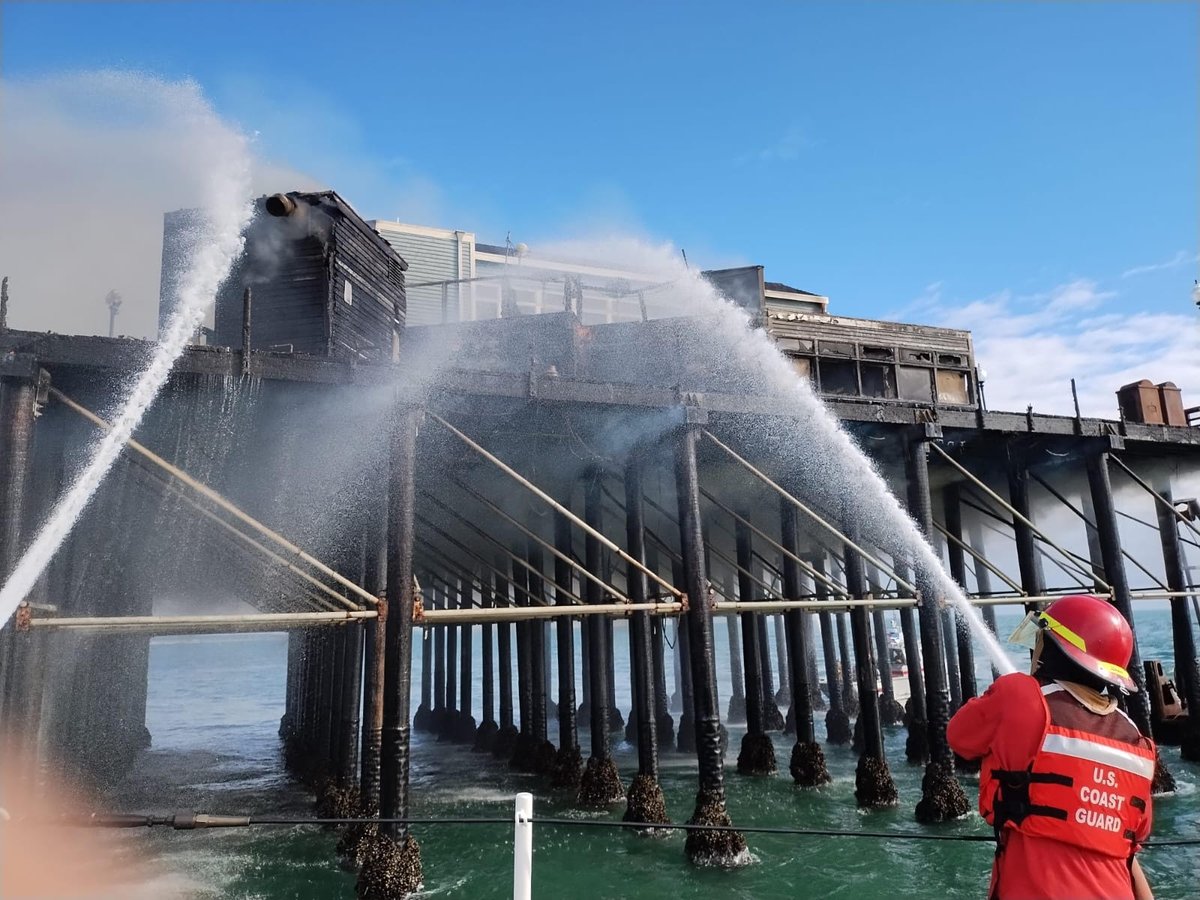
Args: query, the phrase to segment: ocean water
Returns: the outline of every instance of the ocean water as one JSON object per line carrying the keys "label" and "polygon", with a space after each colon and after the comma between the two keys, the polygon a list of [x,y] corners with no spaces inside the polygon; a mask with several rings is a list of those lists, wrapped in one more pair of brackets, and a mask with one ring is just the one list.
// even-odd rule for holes
{"label": "ocean water", "polygon": [[[147,720],[154,743],[109,800],[114,808],[153,814],[188,809],[213,813],[303,815],[311,812],[311,797],[283,773],[277,730],[284,697],[285,635],[154,638]],[[925,842],[863,838],[748,835],[755,864],[737,871],[697,870],[684,860],[682,833],[650,839],[611,829],[582,830],[535,826],[534,889],[536,897],[729,897],[982,898],[993,851],[989,843]],[[300,826],[190,832],[153,829],[120,834],[129,852],[152,862],[169,894],[205,898],[353,897],[354,877],[338,869],[334,856],[336,833]],[[846,748],[826,747],[833,783],[818,790],[797,790],[785,770],[792,740],[774,736],[782,773],[771,778],[746,778],[727,767],[727,798],[735,824],[882,831],[918,830],[911,813],[920,795],[920,770],[904,764],[904,729],[891,729],[887,736],[887,752],[902,800],[895,810],[867,813],[856,811],[853,797],[855,756]],[[619,820],[624,805],[602,814],[576,812],[544,789],[539,778],[514,774],[492,758],[419,734],[413,744],[412,816],[509,816],[517,791],[534,793],[536,814]],[[421,826],[413,830],[422,847],[427,896],[501,899],[511,895],[511,827],[503,826]],[[1155,800],[1155,837],[1200,837],[1200,768],[1180,762],[1177,749],[1165,747],[1164,756],[1181,785],[1178,795]],[[1200,847],[1147,849],[1142,860],[1159,899],[1195,897]],[[696,781],[694,758],[664,751],[661,778],[671,818],[683,822],[691,813]],[[1144,655],[1169,660],[1170,620],[1164,609],[1139,609],[1139,633]],[[628,669],[623,622],[616,633],[618,702],[628,712]],[[989,827],[975,814],[940,828],[939,833],[988,834]],[[626,783],[636,770],[635,749],[620,743],[615,756]],[[1018,612],[1001,610],[1000,630],[1016,624]],[[727,765],[731,765],[742,730],[734,728]],[[722,661],[722,694],[729,696],[728,666]],[[726,647],[724,628],[718,621],[719,660]],[[980,688],[990,676],[980,661]],[[964,787],[973,795],[977,784],[968,777]]]}

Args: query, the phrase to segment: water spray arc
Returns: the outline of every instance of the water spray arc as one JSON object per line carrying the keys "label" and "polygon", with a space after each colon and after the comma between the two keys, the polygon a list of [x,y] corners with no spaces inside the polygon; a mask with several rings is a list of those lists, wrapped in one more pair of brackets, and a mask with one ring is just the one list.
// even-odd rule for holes
{"label": "water spray arc", "polygon": [[112,429],[101,438],[89,462],[55,507],[0,591],[0,623],[7,622],[61,546],[170,375],[173,364],[187,346],[242,249],[242,233],[250,219],[249,157],[241,137],[231,140],[227,158],[215,161],[221,168],[211,174],[202,235],[180,289],[179,301],[150,362],[134,383]]}

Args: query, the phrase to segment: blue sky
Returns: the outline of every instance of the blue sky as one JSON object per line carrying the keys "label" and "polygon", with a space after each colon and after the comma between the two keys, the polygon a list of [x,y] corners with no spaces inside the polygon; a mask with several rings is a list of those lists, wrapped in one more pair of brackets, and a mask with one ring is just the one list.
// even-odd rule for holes
{"label": "blue sky", "polygon": [[[2,45],[4,78],[15,81],[78,68],[120,67],[198,81],[222,115],[257,133],[262,153],[343,192],[364,214],[476,230],[483,239],[540,240],[614,229],[673,241],[703,263],[757,262],[772,278],[831,295],[834,311],[863,316],[893,315],[959,324],[966,308],[1022,337],[1063,336],[1070,346],[1043,349],[1087,370],[1088,328],[1132,328],[1171,342],[1185,325],[1198,329],[1188,294],[1198,269],[1198,4],[1135,2],[629,4],[169,3],[4,3]],[[1098,372],[1097,400],[1142,357],[1168,360],[1175,381],[1200,383],[1191,347],[1146,345],[1122,346],[1129,362]],[[1012,346],[976,340],[992,371],[1005,369]]]}

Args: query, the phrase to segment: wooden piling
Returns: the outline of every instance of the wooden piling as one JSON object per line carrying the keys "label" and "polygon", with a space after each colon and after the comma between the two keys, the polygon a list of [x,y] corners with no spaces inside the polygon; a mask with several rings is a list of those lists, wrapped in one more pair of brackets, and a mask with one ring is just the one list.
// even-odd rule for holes
{"label": "wooden piling", "polygon": [[[574,622],[566,616],[556,619],[556,632],[558,679],[558,704],[559,744],[551,779],[552,787],[564,790],[577,790],[582,776],[583,762],[578,740],[574,661]],[[568,560],[572,553],[572,540],[571,523],[566,516],[556,511],[554,515],[555,548],[560,552],[555,561],[556,606],[570,606],[573,570]]]}
{"label": "wooden piling", "polygon": [[[1188,717],[1180,738],[1181,756],[1186,761],[1200,762],[1200,666],[1186,593],[1189,588],[1184,562],[1178,518],[1173,509],[1159,502],[1156,507],[1166,575],[1169,591],[1177,595],[1170,599],[1175,671],[1179,689],[1188,707]],[[1167,484],[1158,487],[1158,492],[1169,504],[1172,500],[1171,486]]]}
{"label": "wooden piling", "polygon": [[[764,655],[759,626],[763,616],[750,612],[740,613],[746,683],[749,687],[746,698],[746,714],[747,732],[743,738],[737,762],[737,772],[747,775],[770,775],[777,770],[774,747],[767,733],[766,704],[771,691],[763,673]],[[735,525],[738,590],[739,599],[749,602],[754,595],[750,572],[753,554],[751,530],[739,519]]]}
{"label": "wooden piling", "polygon": [[[825,720],[827,741],[832,744],[850,744],[852,736],[849,712],[846,703],[835,641],[836,637],[832,613],[823,610],[818,613],[818,620],[822,646],[827,688],[829,699]],[[823,553],[813,557],[809,564],[819,576],[825,574],[825,557]],[[828,600],[828,588],[824,580],[819,577],[815,579],[815,589],[818,600]]]}
{"label": "wooden piling", "polygon": [[[860,808],[876,809],[893,806],[898,802],[898,794],[884,755],[883,736],[875,684],[876,672],[872,651],[870,616],[866,608],[860,606],[852,609],[849,614],[853,634],[859,702],[859,724],[861,733],[862,747],[856,771],[856,802]],[[847,590],[854,599],[865,599],[867,594],[863,559],[853,548],[846,546],[844,558]],[[847,533],[856,540],[858,536],[853,523],[848,523]]]}
{"label": "wooden piling", "polygon": [[[609,673],[607,663],[611,658],[606,639],[606,628],[602,616],[589,616],[585,623],[589,661],[587,676],[590,682],[590,754],[581,782],[578,801],[583,808],[602,809],[625,798],[624,789],[610,753],[609,742],[609,712],[612,702],[609,693]],[[591,472],[585,478],[585,522],[598,533],[602,529],[603,503],[603,485],[601,472]],[[585,565],[594,574],[602,571],[602,544],[590,533],[585,536]],[[585,597],[588,603],[597,604],[604,602],[600,587],[590,579],[585,587]]]}
{"label": "wooden piling", "polygon": [[[808,660],[811,656],[810,629],[805,628],[804,613],[794,608],[784,614],[787,659],[790,670],[791,707],[795,740],[789,766],[794,782],[799,786],[812,787],[827,783],[831,780],[822,748],[816,740]],[[799,556],[799,513],[795,506],[780,497],[781,543],[786,551],[783,560],[783,596],[785,600],[798,599],[803,593],[801,582],[801,568],[794,558]]]}
{"label": "wooden piling", "polygon": [[[445,692],[443,717],[438,732],[440,739],[454,739],[458,718],[458,695],[457,684],[459,651],[458,644],[458,627],[446,624],[443,628],[446,643],[445,660]],[[448,582],[443,596],[446,610],[460,608],[461,598],[458,594],[456,585]]]}
{"label": "wooden piling", "polygon": [[771,644],[768,634],[768,615],[759,612],[754,618],[760,661],[761,690],[763,695],[764,725],[767,731],[783,731],[786,723],[778,705],[771,661],[772,657]]}
{"label": "wooden piling", "polygon": [[334,725],[331,743],[330,775],[318,797],[317,812],[322,817],[335,818],[355,816],[361,812],[358,765],[359,710],[361,701],[363,652],[363,627],[361,622],[353,621],[335,631],[334,640],[337,651],[335,655]]}
{"label": "wooden piling", "polygon": [[[951,575],[966,595],[967,591],[967,572],[965,555],[960,492],[958,485],[949,485],[944,490],[944,503],[946,527],[954,539],[947,542],[948,555]],[[960,677],[960,692],[962,703],[977,696],[974,654],[970,629],[961,610],[955,609],[953,614],[958,656],[958,669]]]}
{"label": "wooden piling", "polygon": [[[434,654],[433,677],[433,708],[430,722],[432,733],[441,734],[447,714],[446,705],[447,632],[448,626],[432,626],[432,635]],[[445,608],[446,597],[443,587],[433,585],[430,592],[430,603],[432,608]]]}
{"label": "wooden piling", "polygon": [[777,705],[782,709],[785,705],[790,703],[790,672],[787,660],[784,618],[782,614],[777,614],[771,617],[771,629],[773,633],[775,646],[776,670],[779,674],[777,681],[778,686],[774,698]]}
{"label": "wooden piling", "polygon": [[838,647],[840,659],[839,674],[841,682],[843,702],[848,715],[855,718],[858,713],[859,700],[857,694],[854,663],[851,653],[851,642],[849,626],[849,619],[847,613],[834,613],[834,620],[836,624]]}
{"label": "wooden piling", "polygon": [[[723,777],[724,757],[716,683],[713,633],[707,574],[704,563],[704,540],[700,504],[700,487],[696,448],[703,422],[688,422],[678,434],[676,445],[676,491],[679,509],[680,546],[689,607],[684,617],[687,633],[693,692],[695,743],[698,757],[699,789],[691,824],[728,826],[733,825],[726,809]],[[744,836],[738,831],[697,831],[689,831],[685,844],[685,852],[694,864],[736,866],[749,862]],[[703,412],[688,409],[689,418],[704,419]]]}
{"label": "wooden piling", "polygon": [[[901,630],[908,675],[910,695],[906,705],[905,722],[908,734],[906,740],[906,759],[910,765],[925,765],[929,760],[929,734],[924,671],[916,612],[912,607],[904,607],[899,610],[901,622]],[[908,579],[908,565],[903,562],[897,562],[896,571]],[[902,598],[911,598],[915,594],[901,586],[898,592]]]}
{"label": "wooden piling", "polygon": [[[512,684],[512,623],[505,622],[497,624],[497,638],[499,698],[499,730],[493,743],[493,755],[506,761],[510,759],[519,734],[515,726]],[[494,573],[494,601],[497,606],[511,606],[509,586],[498,566]]]}
{"label": "wooden piling", "polygon": [[[676,622],[676,643],[674,655],[677,668],[676,675],[677,693],[680,699],[681,712],[677,733],[677,750],[682,753],[696,753],[696,725],[694,715],[695,706],[689,642],[689,630],[686,626],[686,620],[682,617]],[[687,584],[682,561],[672,561],[673,583],[686,592]]]}
{"label": "wooden piling", "polygon": [[[726,721],[730,724],[743,724],[747,722],[747,702],[745,688],[745,674],[741,643],[740,616],[725,616],[730,664],[731,694],[727,710]],[[727,585],[727,591],[732,592]]]}
{"label": "wooden piling", "polygon": [[[413,722],[414,730],[426,732],[432,730],[433,714],[433,672],[435,664],[434,631],[433,627],[425,626],[420,630],[421,654],[421,700]],[[426,592],[425,603],[432,609],[432,589]]]}
{"label": "wooden piling", "polygon": [[384,698],[386,650],[386,627],[387,603],[380,603],[378,607],[379,617],[367,622],[363,722],[361,774],[360,780],[361,808],[366,815],[375,815],[380,808],[382,741],[384,718]]}
{"label": "wooden piling", "polygon": [[[467,622],[459,626],[460,662],[459,689],[460,693],[459,715],[456,723],[454,737],[460,742],[473,744],[476,734],[477,726],[472,712],[473,702],[473,644],[472,625]],[[460,588],[461,608],[468,609],[473,606],[473,588],[470,580],[463,578],[459,582]]]}
{"label": "wooden piling", "polygon": [[[1128,713],[1143,735],[1151,736],[1151,717],[1144,672],[1132,610],[1130,589],[1122,549],[1117,513],[1108,470],[1108,450],[1103,450],[1089,456],[1087,462],[1088,479],[1092,502],[1095,508],[1097,528],[1107,581],[1112,588],[1112,603],[1128,622],[1133,635],[1132,655],[1127,667],[1138,691],[1127,698]],[[1154,793],[1174,792],[1175,779],[1159,756],[1154,777]]]}
{"label": "wooden piling", "polygon": [[[904,711],[896,699],[888,634],[884,611],[878,608],[871,611],[872,629],[874,640],[874,653],[880,686],[879,710],[881,723],[885,726],[894,726],[903,721]],[[869,565],[866,569],[867,587],[874,596],[880,596],[883,590],[882,576],[878,568]]]}
{"label": "wooden piling", "polygon": [[[32,380],[12,377],[0,378],[0,584],[5,583],[19,560],[22,528],[30,482],[30,471],[33,449],[36,389]],[[19,643],[14,623],[0,621],[0,726],[4,723],[16,700],[14,694],[20,657]]]}
{"label": "wooden piling", "polygon": [[[1019,454],[1010,455],[1007,473],[1009,488],[1009,503],[1020,515],[1012,517],[1017,558],[1022,587],[1028,596],[1041,596],[1045,594],[1045,579],[1041,556],[1037,549],[1035,532],[1028,523],[1033,520],[1029,491],[1029,473]],[[1026,603],[1026,611],[1037,610],[1037,603]]]}
{"label": "wooden piling", "polygon": [[[638,771],[629,788],[624,821],[644,823],[669,823],[662,790],[658,778],[658,741],[654,702],[650,618],[645,610],[634,614],[630,623],[634,695],[630,719],[636,721],[638,757]],[[646,558],[642,462],[635,456],[625,467],[626,550],[629,556],[644,565]],[[640,567],[629,565],[626,573],[627,593],[631,603],[645,603],[648,594],[646,576]]]}
{"label": "wooden piling", "polygon": [[[534,674],[537,668],[533,650],[533,628],[537,624],[529,621],[518,621],[515,625],[517,660],[517,697],[520,721],[518,735],[509,763],[514,770],[525,772],[534,772],[533,695]],[[513,587],[516,606],[530,606],[530,587],[525,568],[513,558],[510,570],[510,581]]]}
{"label": "wooden piling", "polygon": [[[385,632],[384,715],[381,775],[381,818],[396,820],[407,819],[409,808],[409,728],[414,582],[413,562],[416,444],[419,414],[415,409],[398,410],[391,443],[388,501],[387,592],[390,607]],[[381,833],[390,840],[374,843],[358,877],[357,890],[360,897],[402,897],[419,890],[423,879],[419,846],[402,821],[392,821],[381,825]]]}
{"label": "wooden piling", "polygon": [[[548,698],[547,693],[548,675],[547,671],[546,622],[530,620],[527,624],[530,641],[531,716],[531,767],[534,772],[544,775],[552,774],[557,751],[548,738]],[[546,589],[544,577],[544,556],[541,544],[529,538],[526,547],[526,557],[529,567],[527,571],[527,582],[531,603],[546,603]]]}
{"label": "wooden piling", "polygon": [[[917,585],[921,593],[918,614],[926,693],[927,734],[930,758],[922,784],[922,798],[915,809],[918,821],[929,823],[948,821],[966,814],[970,806],[955,776],[953,756],[945,735],[950,713],[950,697],[938,610],[938,591],[928,572],[917,570]],[[928,467],[929,453],[928,439],[922,436],[910,439],[906,461],[910,512],[926,540],[931,540],[934,532]]]}

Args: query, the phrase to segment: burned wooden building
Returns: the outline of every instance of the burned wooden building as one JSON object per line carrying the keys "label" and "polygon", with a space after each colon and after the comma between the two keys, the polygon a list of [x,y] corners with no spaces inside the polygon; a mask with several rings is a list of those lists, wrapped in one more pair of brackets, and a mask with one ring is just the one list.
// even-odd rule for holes
{"label": "burned wooden building", "polygon": [[[404,259],[334,191],[279,193],[255,200],[253,218],[245,233],[245,250],[217,297],[213,324],[207,333],[208,344],[239,349],[248,335],[252,349],[357,360],[386,361],[395,358],[405,319]],[[186,266],[192,211],[169,213],[165,219],[163,285],[159,319],[164,322],[174,303],[182,267]],[[253,328],[246,331],[246,290],[251,292]]]}

